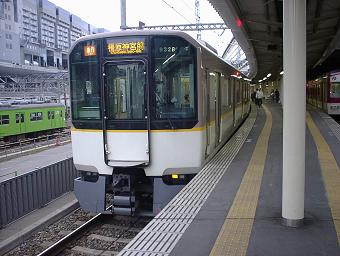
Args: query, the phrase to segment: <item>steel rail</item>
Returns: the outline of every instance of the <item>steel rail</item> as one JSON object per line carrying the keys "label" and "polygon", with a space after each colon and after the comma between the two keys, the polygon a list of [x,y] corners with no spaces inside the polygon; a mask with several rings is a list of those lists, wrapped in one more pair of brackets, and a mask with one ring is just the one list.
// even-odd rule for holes
{"label": "steel rail", "polygon": [[65,250],[66,245],[70,243],[70,241],[73,241],[79,237],[81,237],[84,232],[84,231],[88,229],[99,221],[104,215],[105,214],[99,213],[88,221],[70,233],[54,244],[39,254],[37,255],[40,256],[53,256],[57,255],[63,251],[64,250]]}

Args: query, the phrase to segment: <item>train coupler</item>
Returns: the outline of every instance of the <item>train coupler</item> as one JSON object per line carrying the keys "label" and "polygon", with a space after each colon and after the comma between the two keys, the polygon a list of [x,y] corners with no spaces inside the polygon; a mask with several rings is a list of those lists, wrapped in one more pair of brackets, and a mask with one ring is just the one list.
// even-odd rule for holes
{"label": "train coupler", "polygon": [[134,196],[130,194],[126,194],[124,195],[114,195],[112,201],[112,212],[113,214],[122,215],[133,215],[135,211],[135,196]]}
{"label": "train coupler", "polygon": [[114,197],[113,195],[112,202],[112,212],[113,214],[124,215],[133,215],[135,211],[135,204],[136,200],[133,192],[132,185],[132,180],[133,180],[130,175],[126,174],[115,174],[111,177],[113,178],[112,186]]}

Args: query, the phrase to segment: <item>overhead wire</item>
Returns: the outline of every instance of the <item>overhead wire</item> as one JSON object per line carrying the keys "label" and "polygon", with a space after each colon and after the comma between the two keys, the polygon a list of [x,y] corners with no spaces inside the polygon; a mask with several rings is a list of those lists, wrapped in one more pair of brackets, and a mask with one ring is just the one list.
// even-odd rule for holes
{"label": "overhead wire", "polygon": [[190,5],[185,1],[187,0],[184,0],[183,3],[183,4],[187,6],[188,8],[189,9],[194,12],[196,11],[190,7]]}
{"label": "overhead wire", "polygon": [[[190,23],[192,23],[192,22],[179,12],[175,7],[170,4],[165,0],[163,0],[161,1],[165,4],[180,16],[184,19]],[[232,50],[233,54],[232,57],[230,54],[229,56],[233,58],[230,58],[230,61],[234,61],[231,59],[233,59],[238,55],[243,55],[242,53],[243,51],[237,43],[236,49],[234,49]],[[187,6],[190,10],[194,11],[185,0],[182,3]],[[220,37],[224,34],[223,33],[219,34],[214,30],[213,32],[219,37],[217,38],[222,38]],[[221,42],[217,42],[217,44],[220,48],[221,46]],[[241,61],[241,58],[238,60]],[[240,52],[241,50],[241,54]]]}
{"label": "overhead wire", "polygon": [[161,1],[163,2],[174,11],[183,18],[190,23],[193,23],[191,21],[186,18],[186,17],[179,12],[172,6],[167,2],[164,0]]}

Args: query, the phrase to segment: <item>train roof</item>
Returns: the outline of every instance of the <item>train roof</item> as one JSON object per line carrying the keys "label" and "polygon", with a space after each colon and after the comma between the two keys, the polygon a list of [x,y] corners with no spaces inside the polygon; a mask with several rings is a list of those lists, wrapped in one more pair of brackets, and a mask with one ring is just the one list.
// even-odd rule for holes
{"label": "train roof", "polygon": [[[115,37],[126,36],[140,36],[157,35],[178,36],[183,38],[189,42],[194,46],[198,48],[203,48],[207,55],[213,55],[213,57],[219,59],[219,61],[224,63],[230,66],[230,70],[235,71],[240,71],[233,67],[217,54],[208,43],[194,39],[193,37],[186,33],[182,31],[162,30],[121,30],[123,31],[110,32],[100,33],[91,35],[87,35],[80,38],[76,40],[70,48],[69,53],[71,53],[74,48],[79,42],[96,39]],[[241,76],[246,77],[245,74]]]}
{"label": "train roof", "polygon": [[74,46],[78,44],[80,42],[95,39],[108,38],[112,37],[129,36],[138,36],[159,35],[167,35],[178,36],[182,37],[186,39],[191,43],[197,46],[198,42],[188,34],[184,32],[180,31],[160,30],[121,30],[123,31],[107,32],[90,35],[88,35],[81,37],[75,41],[71,47],[69,53],[73,50]]}
{"label": "train roof", "polygon": [[64,107],[64,105],[60,103],[43,103],[41,104],[31,104],[13,105],[0,105],[0,110],[9,110],[26,109],[34,109],[41,108],[58,107]]}

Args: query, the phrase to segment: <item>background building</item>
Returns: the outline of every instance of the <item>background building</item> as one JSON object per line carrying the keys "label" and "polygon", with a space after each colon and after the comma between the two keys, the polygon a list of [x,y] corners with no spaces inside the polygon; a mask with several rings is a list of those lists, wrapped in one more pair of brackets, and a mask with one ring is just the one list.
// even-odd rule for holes
{"label": "background building", "polygon": [[0,0],[0,74],[7,74],[10,72],[18,73],[23,72],[42,72],[46,71],[50,72],[67,69],[68,63],[68,50],[73,42],[80,37],[89,34],[108,31],[104,29],[98,29],[84,21],[80,18],[46,0]]}

